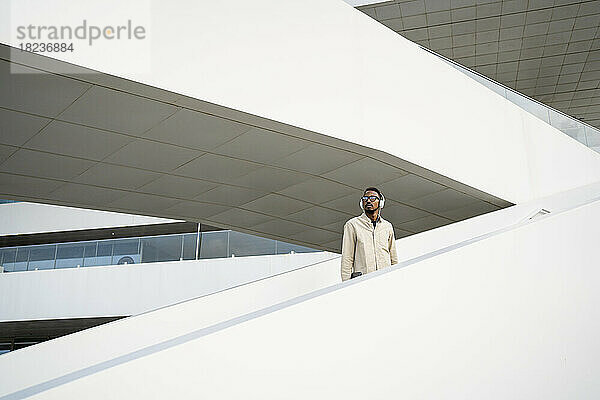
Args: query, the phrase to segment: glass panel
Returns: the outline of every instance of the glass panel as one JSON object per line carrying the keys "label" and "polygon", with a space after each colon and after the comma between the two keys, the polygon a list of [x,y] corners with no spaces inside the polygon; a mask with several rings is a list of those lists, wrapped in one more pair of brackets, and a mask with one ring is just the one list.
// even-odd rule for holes
{"label": "glass panel", "polygon": [[103,241],[97,241],[97,257],[86,258],[84,261],[84,266],[102,266],[111,265],[112,258],[113,244],[113,240],[107,240]]}
{"label": "glass panel", "polygon": [[316,252],[320,250],[317,250],[302,246],[288,243],[279,241],[277,241],[277,254],[288,254],[292,252],[290,251],[294,251],[294,253],[303,253]]}
{"label": "glass panel", "polygon": [[84,242],[86,243],[82,243],[84,247],[84,258],[96,257],[97,242]]}
{"label": "glass panel", "polygon": [[197,233],[193,233],[191,234],[184,234],[184,238],[183,259],[188,260],[192,260],[196,258]]}
{"label": "glass panel", "polygon": [[585,130],[584,125],[580,123],[576,120],[566,116],[554,110],[549,109],[550,120],[550,124],[564,133],[579,141],[587,146],[587,142],[585,136]]}
{"label": "glass panel", "polygon": [[144,238],[141,240],[142,252],[142,263],[154,262],[175,261],[179,260],[181,256],[181,235],[166,235],[168,236],[163,236]]}
{"label": "glass panel", "polygon": [[80,243],[71,243],[67,244],[59,244],[57,252],[56,268],[72,268],[83,265],[84,244]]}
{"label": "glass panel", "polygon": [[227,245],[229,231],[219,231],[215,232],[204,232],[201,234],[200,253],[200,259],[219,258],[223,258],[227,257],[227,251],[228,243]]}
{"label": "glass panel", "polygon": [[273,240],[238,232],[231,231],[229,241],[229,256],[233,255],[238,256],[264,255],[275,254],[275,241]]}
{"label": "glass panel", "polygon": [[2,266],[4,267],[4,271],[6,272],[10,272],[14,271],[16,255],[17,251],[16,248],[6,248],[0,251],[2,251]]}
{"label": "glass panel", "polygon": [[586,126],[585,129],[587,143],[589,147],[598,152],[600,152],[600,131]]}
{"label": "glass panel", "polygon": [[18,247],[17,250],[16,261],[14,265],[14,271],[23,271],[27,270],[27,264],[29,256],[29,247]]}
{"label": "glass panel", "polygon": [[112,264],[117,265],[131,264],[135,264],[140,263],[139,245],[139,241],[138,237],[133,239],[120,239],[114,241],[114,247],[112,260]]}
{"label": "glass panel", "polygon": [[54,269],[56,250],[56,245],[47,245],[45,246],[35,246],[30,249],[30,259],[28,269],[31,270]]}
{"label": "glass panel", "polygon": [[507,99],[514,103],[526,111],[532,114],[541,119],[547,123],[549,123],[548,108],[521,95],[511,91],[507,91]]}

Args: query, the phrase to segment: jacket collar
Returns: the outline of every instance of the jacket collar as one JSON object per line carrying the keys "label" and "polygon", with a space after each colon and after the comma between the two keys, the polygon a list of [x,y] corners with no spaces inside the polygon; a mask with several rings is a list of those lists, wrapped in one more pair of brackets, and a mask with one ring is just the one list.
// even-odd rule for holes
{"label": "jacket collar", "polygon": [[[372,225],[372,220],[367,216],[366,215],[366,214],[363,210],[363,213],[358,217],[366,223],[370,225]],[[377,223],[379,223],[384,220],[382,218],[378,213]]]}

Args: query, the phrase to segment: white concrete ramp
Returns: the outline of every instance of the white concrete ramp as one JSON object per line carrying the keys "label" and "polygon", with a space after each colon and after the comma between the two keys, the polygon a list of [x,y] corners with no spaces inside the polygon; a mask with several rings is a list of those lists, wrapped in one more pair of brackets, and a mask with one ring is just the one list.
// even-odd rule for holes
{"label": "white concrete ramp", "polygon": [[223,291],[103,325],[45,342],[3,355],[0,359],[0,398],[24,398],[44,387],[62,382],[66,378],[85,373],[101,365],[106,366],[133,354],[140,354],[172,342],[183,336],[196,335],[211,327],[282,302],[332,285],[340,281],[339,266],[339,255],[328,260],[316,262],[297,269],[228,289]]}
{"label": "white concrete ramp", "polygon": [[[0,399],[128,398],[232,398],[269,399],[343,398],[347,399],[434,398],[532,399],[599,398],[600,382],[594,368],[600,353],[597,338],[600,331],[600,311],[597,307],[600,271],[595,248],[600,232],[600,199],[588,193],[587,203],[505,227],[411,263],[340,284],[274,306],[212,324],[191,312],[192,302],[184,304],[174,313],[167,309],[126,320],[127,329],[118,333],[119,322],[64,339],[63,353],[36,354],[33,346],[28,363],[24,363],[26,348],[0,360],[0,376],[22,378],[27,367],[34,375],[60,364],[56,359],[76,357],[76,342],[96,333],[95,345],[104,355],[123,341],[141,342],[156,329],[174,329],[154,344],[83,366],[50,378],[15,385],[10,378],[3,384]],[[253,302],[262,291],[252,290],[237,298],[236,302]],[[227,309],[222,301],[204,309],[218,313]],[[176,324],[187,324],[187,329],[176,329]]]}

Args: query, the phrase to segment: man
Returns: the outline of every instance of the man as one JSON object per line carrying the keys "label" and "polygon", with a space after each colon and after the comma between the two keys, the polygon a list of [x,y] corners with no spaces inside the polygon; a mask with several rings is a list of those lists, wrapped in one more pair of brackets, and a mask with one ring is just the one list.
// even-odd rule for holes
{"label": "man", "polygon": [[360,207],[364,211],[361,215],[348,220],[344,227],[342,246],[341,273],[343,281],[355,276],[368,273],[398,263],[395,245],[394,231],[391,223],[383,219],[380,214],[385,202],[385,198],[377,188],[370,187],[365,190],[360,202]]}

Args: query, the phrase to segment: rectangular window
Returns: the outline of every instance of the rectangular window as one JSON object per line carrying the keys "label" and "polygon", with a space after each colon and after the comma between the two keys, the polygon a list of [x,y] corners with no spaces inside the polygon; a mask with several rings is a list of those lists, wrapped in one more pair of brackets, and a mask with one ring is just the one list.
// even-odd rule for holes
{"label": "rectangular window", "polygon": [[182,258],[185,260],[192,260],[196,258],[197,235],[198,234],[194,233],[190,234],[184,234],[183,254]]}
{"label": "rectangular window", "polygon": [[168,236],[163,236],[144,238],[142,240],[142,263],[172,261],[177,261],[181,258],[182,248],[182,235],[166,235]]}
{"label": "rectangular window", "polygon": [[35,246],[30,249],[30,256],[28,269],[32,270],[53,269],[55,264],[56,249],[56,245],[46,245],[42,246]]}
{"label": "rectangular window", "polygon": [[114,247],[112,261],[112,265],[136,264],[140,263],[139,244],[140,241],[137,237],[132,239],[122,239],[114,240]]}
{"label": "rectangular window", "polygon": [[17,249],[15,248],[7,248],[0,250],[0,255],[2,258],[1,262],[5,272],[12,272],[14,271]]}
{"label": "rectangular window", "polygon": [[201,234],[200,251],[200,259],[221,258],[226,258],[228,253],[228,235],[229,231],[217,231],[215,232],[204,232]]}
{"label": "rectangular window", "polygon": [[270,255],[275,254],[275,241],[273,240],[238,232],[232,231],[231,230],[229,240],[229,256],[233,255],[238,256],[263,255]]}
{"label": "rectangular window", "polygon": [[83,266],[84,244],[78,243],[71,243],[69,244],[59,244],[57,252],[56,268],[73,268],[79,266]]}
{"label": "rectangular window", "polygon": [[280,241],[277,241],[277,254],[288,254],[292,252],[297,253],[303,253],[316,252],[317,250],[302,246],[288,243]]}
{"label": "rectangular window", "polygon": [[26,271],[29,258],[29,247],[18,247],[17,250],[16,260],[14,266],[14,271]]}

